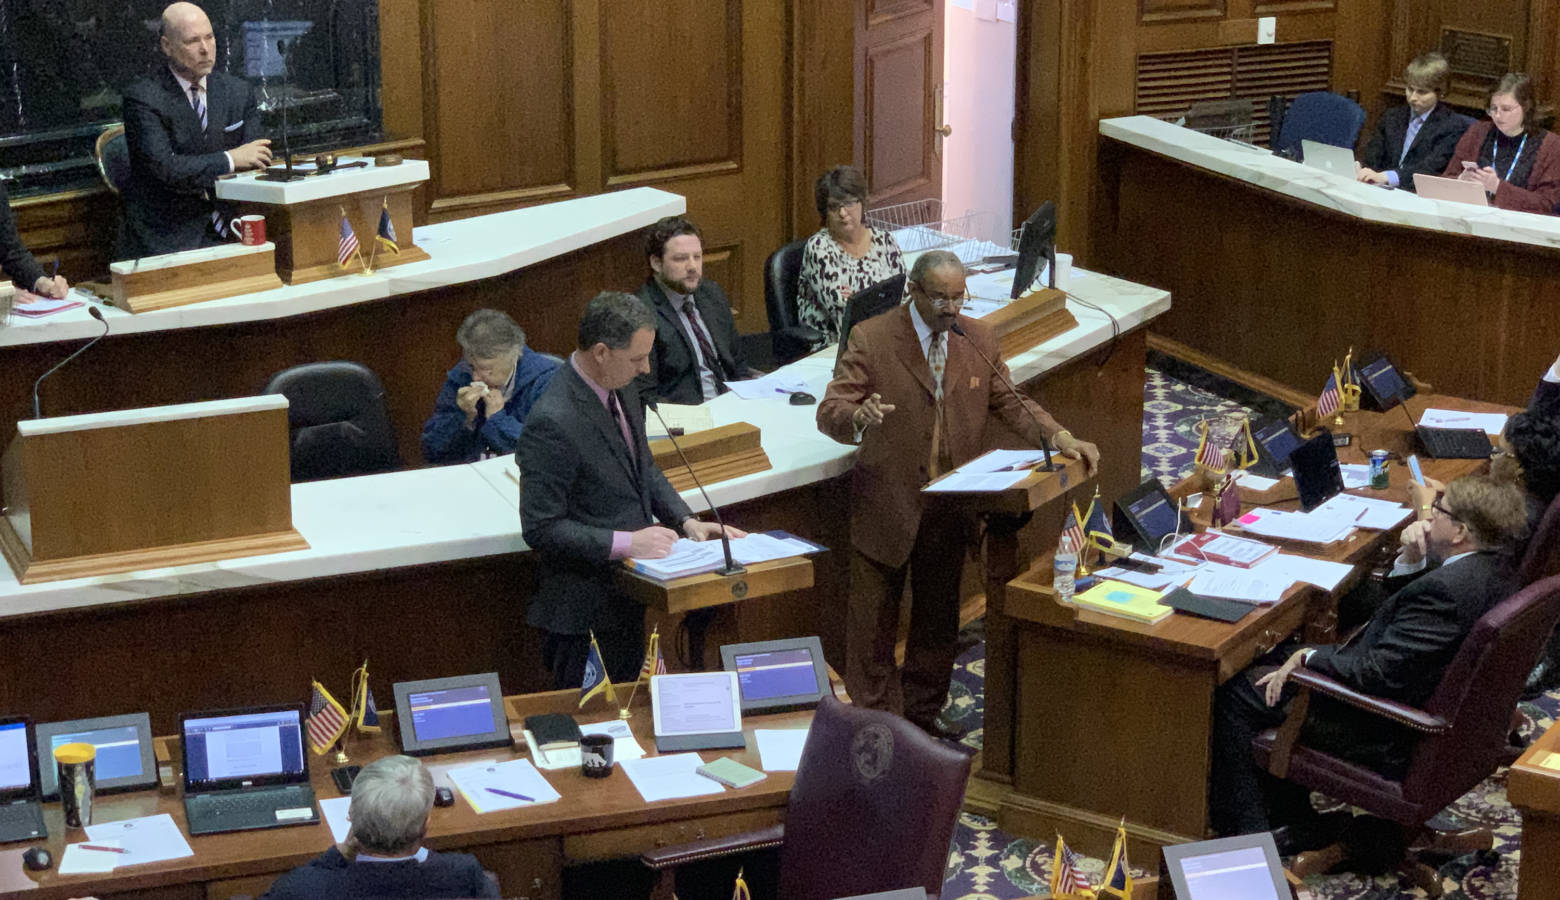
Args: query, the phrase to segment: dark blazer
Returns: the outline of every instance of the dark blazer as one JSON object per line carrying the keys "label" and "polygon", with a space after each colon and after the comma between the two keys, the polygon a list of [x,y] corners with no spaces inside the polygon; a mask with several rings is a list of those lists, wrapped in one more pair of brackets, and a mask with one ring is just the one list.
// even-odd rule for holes
{"label": "dark blazer", "polygon": [[466,426],[466,415],[456,403],[457,392],[473,382],[471,366],[464,360],[451,369],[435,402],[435,410],[422,429],[421,442],[425,460],[431,464],[467,463],[478,460],[484,451],[496,454],[512,454],[531,408],[544,391],[559,366],[556,360],[527,348],[523,351],[515,373],[514,392],[501,410],[486,419],[478,418],[471,429]]}
{"label": "dark blazer", "polygon": [[1538,414],[1555,415],[1560,415],[1560,383],[1552,382],[1541,379],[1528,403],[1528,409]]}
{"label": "dark blazer", "polygon": [[379,900],[383,898],[497,898],[501,896],[497,885],[487,877],[478,861],[470,854],[430,852],[426,861],[376,862],[352,862],[347,860],[335,846],[314,859],[277,878],[261,900],[310,900],[326,897],[348,900]]}
{"label": "dark blazer", "polygon": [[[1497,208],[1546,214],[1554,214],[1560,202],[1560,137],[1546,130],[1537,134],[1538,144],[1534,161],[1524,189],[1502,179],[1490,203]],[[1443,172],[1444,177],[1457,177],[1462,171],[1462,161],[1477,162],[1483,145],[1488,139],[1494,127],[1492,122],[1487,118],[1471,126],[1458,141],[1451,159]]]}
{"label": "dark blazer", "polygon": [[1415,191],[1413,175],[1418,172],[1439,176],[1445,170],[1459,139],[1467,128],[1468,120],[1444,103],[1438,103],[1428,116],[1407,153],[1403,155],[1403,143],[1413,110],[1406,104],[1395,106],[1382,114],[1376,130],[1367,145],[1362,161],[1363,166],[1379,171],[1396,171],[1400,188]]}
{"label": "dark blazer", "polygon": [[[654,393],[661,401],[679,404],[697,404],[703,402],[693,341],[687,329],[687,321],[679,309],[675,309],[653,274],[634,294],[658,313],[656,335],[650,358],[651,373],[636,380],[642,394]],[[725,373],[723,380],[740,380],[750,376],[726,295],[717,283],[703,278],[693,296]]]}
{"label": "dark blazer", "polygon": [[[851,443],[854,436],[852,417],[866,397],[875,392],[896,409],[886,415],[884,424],[866,430],[852,470],[851,531],[853,546],[870,558],[888,566],[900,566],[908,559],[918,531],[936,413],[932,375],[918,341],[908,304],[855,325],[815,417],[820,431],[839,442]],[[1033,403],[1039,422],[1026,413],[1017,399],[991,377],[991,371],[971,347],[975,344],[1007,374],[994,332],[979,321],[961,316],[958,321],[968,338],[949,333],[944,378],[944,412],[952,464],[961,465],[988,449],[983,441],[988,416],[994,415],[1035,446],[1062,429],[1048,413]]]}
{"label": "dark blazer", "polygon": [[46,274],[23,243],[19,235],[11,209],[8,194],[0,184],[0,268],[19,290],[33,291],[38,279]]}
{"label": "dark blazer", "polygon": [[539,556],[537,584],[527,617],[529,624],[561,635],[641,626],[644,608],[627,595],[615,580],[616,562],[609,560],[614,531],[634,531],[659,522],[675,529],[692,513],[651,457],[644,426],[644,411],[637,389],[631,385],[617,392],[637,447],[637,457],[632,459],[610,414],[567,360],[532,409],[518,443],[516,455],[522,478],[520,510],[524,540]]}
{"label": "dark blazer", "polygon": [[[1304,665],[1357,690],[1418,707],[1431,697],[1472,626],[1488,610],[1518,589],[1509,558],[1493,552],[1479,552],[1425,573],[1395,592],[1354,638],[1343,644],[1319,647]],[[1354,708],[1318,696],[1310,711],[1303,740],[1387,772],[1404,766],[1415,738],[1411,733]]]}
{"label": "dark blazer", "polygon": [[214,70],[207,79],[208,128],[202,133],[198,116],[170,70],[163,66],[158,72],[134,82],[123,91],[123,113],[132,177],[124,193],[127,233],[132,257],[191,249],[216,240],[210,232],[212,210],[220,206],[227,217],[235,211],[227,204],[218,204],[212,192],[217,177],[228,172],[226,151],[262,137],[260,117],[252,88],[244,79]]}

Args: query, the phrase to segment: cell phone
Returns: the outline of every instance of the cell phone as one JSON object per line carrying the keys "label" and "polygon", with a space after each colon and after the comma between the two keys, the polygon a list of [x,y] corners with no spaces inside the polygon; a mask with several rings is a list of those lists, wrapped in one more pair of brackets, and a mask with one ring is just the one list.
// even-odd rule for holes
{"label": "cell phone", "polygon": [[332,779],[340,792],[345,795],[350,795],[352,785],[360,771],[362,767],[357,765],[350,765],[335,768],[331,770]]}
{"label": "cell phone", "polygon": [[1416,454],[1411,454],[1407,460],[1413,481],[1423,486],[1425,483],[1419,459]]}
{"label": "cell phone", "polygon": [[1333,447],[1348,447],[1352,442],[1352,434],[1348,433],[1336,433],[1332,435]]}

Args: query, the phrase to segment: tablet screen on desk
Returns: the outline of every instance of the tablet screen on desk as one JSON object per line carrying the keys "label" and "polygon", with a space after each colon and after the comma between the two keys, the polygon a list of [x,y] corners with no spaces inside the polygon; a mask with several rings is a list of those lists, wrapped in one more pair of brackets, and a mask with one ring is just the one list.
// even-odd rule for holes
{"label": "tablet screen on desk", "polygon": [[1256,834],[1168,847],[1163,850],[1166,869],[1178,900],[1282,900],[1289,896],[1271,833]]}
{"label": "tablet screen on desk", "polygon": [[828,673],[819,637],[811,636],[721,646],[723,669],[737,675],[743,713],[812,708],[829,689]]}
{"label": "tablet screen on desk", "polygon": [[704,672],[653,676],[651,682],[652,706],[656,736],[723,734],[741,731],[740,697],[736,672]]}
{"label": "tablet screen on desk", "polygon": [[395,684],[396,718],[404,752],[413,755],[508,745],[512,743],[497,673],[478,674]]}
{"label": "tablet screen on desk", "polygon": [[157,778],[149,716],[145,713],[43,724],[36,728],[39,758],[50,760],[50,765],[39,767],[44,797],[51,799],[58,794],[57,775],[53,751],[64,744],[77,742],[90,743],[96,748],[94,772],[95,789],[102,792],[156,788]]}

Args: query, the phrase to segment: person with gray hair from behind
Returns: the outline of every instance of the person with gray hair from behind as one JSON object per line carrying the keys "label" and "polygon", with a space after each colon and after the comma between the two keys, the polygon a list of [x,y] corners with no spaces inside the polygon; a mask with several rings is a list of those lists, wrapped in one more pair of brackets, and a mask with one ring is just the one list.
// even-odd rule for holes
{"label": "person with gray hair from behind", "polygon": [[353,783],[349,810],[350,830],[345,842],[333,847],[309,862],[278,878],[261,900],[301,900],[311,898],[500,898],[499,886],[488,878],[475,858],[465,853],[436,853],[423,846],[436,791],[430,773],[418,760],[402,755],[381,758],[364,767]]}
{"label": "person with gray hair from behind", "polygon": [[556,359],[527,349],[525,332],[509,315],[495,309],[478,309],[466,318],[455,334],[464,358],[447,373],[445,383],[435,402],[434,412],[425,424],[421,437],[424,457],[431,464],[468,463],[493,456],[513,453],[530,409],[548,385],[559,365]]}

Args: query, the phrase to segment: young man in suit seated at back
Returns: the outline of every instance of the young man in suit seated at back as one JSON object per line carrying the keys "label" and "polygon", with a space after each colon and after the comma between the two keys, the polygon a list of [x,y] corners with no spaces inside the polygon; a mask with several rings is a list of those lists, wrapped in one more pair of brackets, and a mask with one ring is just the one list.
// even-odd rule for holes
{"label": "young man in suit seated at back", "polygon": [[499,887],[486,876],[477,860],[467,853],[436,853],[423,845],[434,801],[435,789],[431,775],[420,762],[408,756],[389,756],[366,765],[353,783],[349,810],[350,828],[346,841],[277,879],[261,900],[310,900],[321,897],[340,898],[500,898]]}
{"label": "young man in suit seated at back", "polygon": [[[1283,854],[1324,846],[1333,837],[1309,804],[1309,791],[1292,782],[1278,780],[1256,765],[1251,742],[1260,731],[1283,722],[1294,691],[1286,690],[1289,676],[1298,668],[1310,668],[1358,691],[1417,707],[1429,699],[1471,628],[1485,612],[1516,591],[1515,561],[1528,531],[1523,496],[1515,483],[1488,475],[1469,475],[1452,482],[1432,504],[1432,516],[1406,526],[1389,585],[1397,589],[1359,632],[1343,643],[1278,650],[1221,685],[1215,693],[1209,803],[1213,828],[1223,836],[1277,829]],[[1404,770],[1414,743],[1414,733],[1354,708],[1317,695],[1311,703],[1301,742],[1396,777]]]}
{"label": "young man in suit seated at back", "polygon": [[647,260],[653,272],[635,295],[656,313],[656,334],[650,358],[650,373],[635,381],[643,393],[674,404],[699,404],[727,391],[726,382],[754,377],[760,374],[748,368],[726,294],[716,282],[703,278],[701,232],[695,224],[680,216],[670,216],[653,223],[645,232]]}
{"label": "young man in suit seated at back", "polygon": [[1419,172],[1439,176],[1451,159],[1458,141],[1466,130],[1468,121],[1441,101],[1449,89],[1450,65],[1440,53],[1429,52],[1414,59],[1406,68],[1404,74],[1406,105],[1393,107],[1383,114],[1359,165],[1356,176],[1363,182],[1388,185],[1414,191],[1414,174]]}

